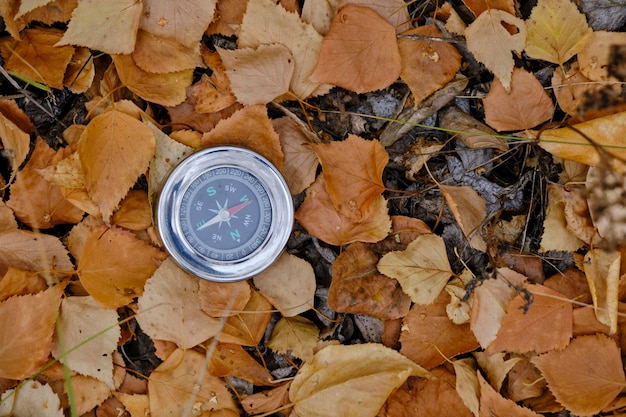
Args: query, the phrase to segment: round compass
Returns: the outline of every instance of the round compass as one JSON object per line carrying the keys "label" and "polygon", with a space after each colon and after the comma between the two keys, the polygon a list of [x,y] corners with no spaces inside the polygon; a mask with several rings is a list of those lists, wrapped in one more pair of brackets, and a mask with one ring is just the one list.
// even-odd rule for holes
{"label": "round compass", "polygon": [[282,251],[291,233],[294,215],[291,194],[281,174],[267,159],[249,150],[233,147],[215,147],[197,152],[186,158],[172,171],[162,187],[156,203],[155,217],[157,228],[165,247],[176,262],[185,270],[204,279],[219,281],[233,281],[245,279],[260,272],[274,262]]}

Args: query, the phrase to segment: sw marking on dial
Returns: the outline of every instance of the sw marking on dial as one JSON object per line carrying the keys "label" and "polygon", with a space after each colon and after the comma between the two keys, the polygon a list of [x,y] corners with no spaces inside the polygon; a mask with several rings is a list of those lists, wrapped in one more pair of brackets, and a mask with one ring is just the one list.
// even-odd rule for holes
{"label": "sw marking on dial", "polygon": [[268,235],[272,221],[272,206],[267,192],[263,184],[254,175],[234,167],[221,167],[206,171],[192,182],[183,194],[180,215],[180,224],[184,237],[194,250],[207,257],[219,261],[235,261],[246,257],[261,247]]}

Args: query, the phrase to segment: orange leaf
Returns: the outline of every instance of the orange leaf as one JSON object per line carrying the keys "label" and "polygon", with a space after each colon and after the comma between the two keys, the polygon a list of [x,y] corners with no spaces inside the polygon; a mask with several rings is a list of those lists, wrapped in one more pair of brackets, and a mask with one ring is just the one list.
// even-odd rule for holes
{"label": "orange leaf", "polygon": [[143,293],[144,284],[157,268],[159,262],[166,257],[164,253],[137,238],[131,233],[117,227],[109,228],[101,226],[89,230],[77,267],[79,278],[85,289],[102,305],[113,308],[124,306]]}
{"label": "orange leaf", "polygon": [[140,175],[146,172],[149,163],[154,154],[156,146],[154,135],[149,127],[130,116],[116,110],[112,110],[95,117],[88,125],[81,135],[78,145],[78,152],[85,175],[85,186],[90,196],[99,207],[105,221],[108,221],[113,211]]}
{"label": "orange leaf", "polygon": [[377,242],[385,238],[390,230],[391,222],[388,213],[386,200],[380,195],[374,199],[370,213],[359,221],[355,221],[345,216],[336,210],[325,185],[324,176],[320,175],[313,185],[307,189],[305,201],[300,205],[295,217],[309,233],[332,245],[342,245],[358,241],[365,242]]}
{"label": "orange leaf", "polygon": [[235,315],[244,310],[251,297],[251,290],[247,281],[237,281],[228,283],[204,280],[199,281],[199,289],[198,293],[200,300],[200,308],[207,314],[212,317],[222,317]]}
{"label": "orange leaf", "polygon": [[27,29],[21,32],[22,40],[15,47],[13,54],[7,59],[5,67],[21,75],[54,88],[63,89],[63,83],[65,71],[74,53],[74,48],[70,46],[60,47],[54,46],[61,38],[62,32],[55,29]]}
{"label": "orange leaf", "polygon": [[474,350],[480,345],[470,330],[470,324],[456,325],[447,317],[446,306],[450,300],[450,295],[446,292],[442,292],[432,304],[424,306],[415,304],[405,318],[400,339],[402,346],[400,352],[425,368],[431,369],[445,362],[446,358],[450,359],[456,355]]}
{"label": "orange leaf", "polygon": [[515,68],[512,74],[510,91],[507,93],[501,83],[497,79],[493,82],[490,90],[483,102],[485,107],[485,120],[490,126],[499,131],[507,131],[520,130],[532,128],[548,120],[553,116],[554,108],[552,101],[534,75],[522,69]]}
{"label": "orange leaf", "polygon": [[487,248],[484,239],[481,234],[481,227],[487,216],[487,212],[485,200],[473,189],[468,186],[451,186],[439,185],[440,190],[463,233],[467,238],[471,246],[476,249],[481,251],[486,252]]}
{"label": "orange leaf", "polygon": [[59,310],[63,288],[59,286],[55,286],[37,294],[12,297],[0,304],[0,377],[19,380],[29,377],[48,361],[51,349],[56,317]]}
{"label": "orange leaf", "polygon": [[497,9],[505,11],[512,14],[515,14],[515,5],[513,0],[463,0],[463,3],[473,12],[475,16],[479,16],[483,12],[489,9]]}
{"label": "orange leaf", "polygon": [[45,280],[36,273],[21,270],[13,268],[9,268],[7,272],[0,280],[0,301],[3,301],[15,295],[19,295],[34,294],[45,290],[47,287]]}
{"label": "orange leaf", "polygon": [[[571,303],[561,294],[546,287],[538,285],[529,285],[526,287],[533,295],[532,303],[526,308],[528,301],[519,295],[508,305],[506,314],[501,323],[501,327],[495,339],[489,346],[487,353],[503,351],[522,353],[534,351],[538,353],[543,353],[553,349],[562,349],[568,344],[572,334],[573,312]],[[560,297],[560,300],[553,297]]]}
{"label": "orange leaf", "polygon": [[480,417],[504,416],[511,417],[540,417],[540,415],[527,408],[519,406],[514,402],[501,396],[484,378],[479,371],[477,373],[480,385]]}
{"label": "orange leaf", "polygon": [[359,93],[373,91],[385,88],[396,81],[401,71],[401,60],[396,39],[395,28],[371,8],[348,5],[339,11],[333,20],[329,30],[322,43],[319,60],[311,77],[313,81],[332,84]]}
{"label": "orange leaf", "polygon": [[64,197],[61,188],[48,182],[37,171],[52,165],[61,160],[71,152],[71,148],[64,148],[55,153],[43,140],[39,139],[29,160],[22,170],[18,172],[15,183],[11,187],[11,197],[7,204],[14,210],[16,217],[33,228],[47,229],[59,224],[77,223],[82,219],[83,211],[77,208]]}
{"label": "orange leaf", "polygon": [[333,264],[332,274],[333,278],[330,285],[328,296],[328,303],[334,311],[355,314],[364,314],[383,319],[392,319],[404,317],[408,313],[411,300],[402,290],[397,281],[377,272],[376,267],[380,257],[363,243],[355,242],[340,254]]}
{"label": "orange leaf", "polygon": [[328,193],[334,205],[342,215],[355,221],[359,221],[368,216],[375,200],[385,189],[382,179],[382,173],[389,159],[388,154],[379,142],[374,140],[368,141],[355,135],[349,135],[345,141],[312,145],[320,160],[323,171],[323,175]]}
{"label": "orange leaf", "polygon": [[243,311],[233,316],[229,317],[224,325],[222,332],[218,336],[218,341],[225,343],[232,343],[247,346],[256,346],[263,336],[272,316],[273,308],[271,304],[257,291],[252,291],[251,296]]}
{"label": "orange leaf", "polygon": [[136,46],[131,56],[133,60],[139,68],[149,73],[160,74],[177,72],[204,66],[199,49],[199,43],[192,46],[186,46],[181,44],[174,39],[157,36],[154,34],[140,29],[137,34]]}
{"label": "orange leaf", "polygon": [[613,340],[603,334],[577,337],[564,349],[560,351],[552,351],[537,357],[532,360],[542,373],[548,383],[550,390],[561,404],[574,414],[586,416],[598,413],[614,399],[626,386],[624,371],[619,348]]}
{"label": "orange leaf", "polygon": [[[419,103],[453,79],[461,65],[461,56],[455,47],[445,42],[436,42],[402,38],[397,41],[402,62],[402,71],[400,76],[407,84],[413,93],[415,104]],[[402,35],[414,35],[434,37],[442,37],[441,33],[434,24],[423,26],[407,31]]]}
{"label": "orange leaf", "polygon": [[130,230],[139,231],[146,229],[152,225],[152,209],[146,192],[142,190],[131,190],[122,202],[119,209],[114,214],[112,218],[113,224]]}
{"label": "orange leaf", "polygon": [[19,108],[14,100],[8,100],[0,102],[0,136],[3,147],[12,153],[11,163],[11,168],[13,172],[17,171],[26,158],[30,150],[30,134],[34,132],[34,127],[24,112]]}
{"label": "orange leaf", "polygon": [[236,377],[250,382],[257,386],[265,386],[270,384],[272,377],[268,370],[262,366],[246,351],[240,345],[232,344],[218,343],[208,365],[208,369],[211,375],[221,378],[226,377]]}

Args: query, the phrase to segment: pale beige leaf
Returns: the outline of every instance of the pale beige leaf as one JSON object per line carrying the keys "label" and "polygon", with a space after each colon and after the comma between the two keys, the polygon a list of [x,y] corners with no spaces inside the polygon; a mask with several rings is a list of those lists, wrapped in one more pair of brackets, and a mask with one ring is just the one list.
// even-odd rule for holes
{"label": "pale beige leaf", "polygon": [[616,251],[608,251],[594,248],[589,250],[585,256],[583,266],[595,308],[596,318],[602,323],[609,326],[611,334],[617,332],[618,316],[618,311],[620,272],[621,253]]}
{"label": "pale beige leaf", "polygon": [[74,267],[68,256],[68,251],[57,237],[23,230],[12,230],[0,234],[0,274],[4,274],[9,267],[31,271],[43,271],[49,274],[54,270],[72,271]]}
{"label": "pale beige leaf", "polygon": [[[118,323],[118,313],[113,309],[105,309],[90,296],[80,297],[66,297],[61,304],[61,311],[52,349],[52,354],[70,369],[83,375],[95,378],[105,383],[110,389],[114,389],[113,376],[113,363],[112,354],[116,350],[121,331]],[[71,352],[65,353],[71,348]]]}
{"label": "pale beige leaf", "polygon": [[320,87],[319,83],[309,80],[317,62],[322,41],[322,37],[310,24],[304,23],[296,13],[289,12],[272,0],[250,0],[242,22],[239,37],[239,48],[245,48],[250,47],[255,48],[263,44],[272,44],[277,43],[285,46],[290,50],[294,60],[294,73],[290,85],[290,91],[301,99],[307,98]]}
{"label": "pale beige leaf", "polygon": [[[18,228],[17,222],[14,215],[12,210],[7,206],[5,202],[1,201],[0,204],[0,233],[16,229]],[[2,269],[0,266],[0,270]]]}
{"label": "pale beige leaf", "polygon": [[[304,364],[298,372],[290,388],[289,396],[299,417],[353,416],[357,414],[361,417],[375,417],[388,396],[410,376],[430,377],[428,372],[397,352],[378,344],[361,344],[359,345],[330,345],[315,354],[312,360]],[[358,409],[354,408],[358,403]]]}
{"label": "pale beige leaf", "polygon": [[473,413],[475,417],[479,416],[480,385],[477,376],[476,369],[477,369],[475,360],[471,358],[463,358],[452,362],[456,376],[456,390],[466,407]]}
{"label": "pale beige leaf", "polygon": [[528,36],[525,51],[530,57],[543,60],[561,65],[579,52],[589,41],[592,31],[588,25],[584,14],[579,11],[575,3],[569,0],[539,0],[537,4],[533,9],[527,23]]}
{"label": "pale beige leaf", "polygon": [[216,335],[220,327],[220,321],[207,315],[201,308],[198,292],[199,288],[198,278],[191,276],[177,266],[171,258],[167,258],[146,283],[143,294],[138,301],[139,310],[138,311],[137,320],[143,330],[152,338],[175,342],[180,348],[189,349]]}
{"label": "pale beige leaf", "polygon": [[468,147],[473,149],[480,148],[493,148],[506,152],[509,148],[505,138],[499,137],[495,131],[470,115],[464,112],[455,106],[450,106],[439,112],[439,122],[442,127],[455,130],[456,136],[459,139]]}
{"label": "pale beige leaf", "polygon": [[558,191],[558,185],[554,184],[548,184],[548,202],[544,222],[544,231],[541,238],[540,251],[544,252],[552,250],[574,252],[583,246],[584,242],[579,239],[569,228],[565,212],[566,201]]}
{"label": "pale beige leaf", "polygon": [[444,241],[441,237],[433,234],[425,234],[418,237],[408,245],[405,251],[390,252],[382,257],[378,264],[378,270],[386,275],[397,279],[405,292],[409,295],[414,303],[425,305],[432,303],[437,297],[453,274],[448,260]]}
{"label": "pale beige leaf", "polygon": [[103,403],[108,398],[111,396],[112,389],[109,385],[98,379],[92,377],[80,375],[75,375],[71,376],[72,389],[72,394],[75,402],[77,414],[80,415],[87,413]]}
{"label": "pale beige leaf", "polygon": [[99,0],[82,0],[74,11],[67,29],[62,39],[56,45],[79,45],[111,54],[129,54],[134,50],[136,34],[138,28],[143,7],[143,3],[135,0],[109,0],[104,2]]}
{"label": "pale beige leaf", "polygon": [[294,59],[288,48],[281,44],[273,44],[271,45],[261,45],[256,48],[243,48],[232,50],[217,48],[221,58],[226,68],[226,73],[230,81],[230,87],[239,102],[244,105],[265,104],[288,93],[294,69]]}
{"label": "pale beige leaf", "polygon": [[81,162],[77,152],[74,152],[55,164],[45,168],[37,169],[35,171],[51,184],[66,188],[84,188],[84,174]]}
{"label": "pale beige leaf", "polygon": [[472,247],[480,251],[486,252],[487,248],[485,241],[481,234],[481,227],[487,216],[487,212],[485,200],[473,189],[468,186],[453,186],[439,185],[441,192],[461,229]]}
{"label": "pale beige leaf", "polygon": [[490,383],[497,391],[501,390],[504,380],[515,365],[522,360],[520,357],[513,357],[505,360],[506,352],[498,352],[491,354],[489,354],[483,351],[475,351],[473,355],[482,371],[485,373],[487,378]]}
{"label": "pale beige leaf", "polygon": [[14,416],[63,417],[64,415],[59,397],[48,384],[43,384],[35,380],[28,382],[19,388],[19,393],[14,389],[8,390],[0,395],[0,416],[5,417]]}
{"label": "pale beige leaf", "polygon": [[302,9],[301,16],[302,20],[312,25],[320,35],[325,35],[328,31],[333,17],[336,13],[339,0],[305,0]]}
{"label": "pale beige leaf", "polygon": [[285,252],[269,267],[254,277],[253,281],[255,285],[268,300],[285,316],[289,317],[294,316],[313,308],[316,285],[315,274],[312,267],[307,261]]}
{"label": "pale beige leaf", "polygon": [[53,0],[21,0],[20,3],[19,8],[15,16],[16,20],[25,14],[39,7],[45,6]]}
{"label": "pale beige leaf", "polygon": [[[510,91],[511,75],[514,65],[512,52],[521,52],[524,48],[526,36],[526,29],[524,21],[502,10],[490,9],[481,13],[475,21],[466,28],[465,34],[469,51],[492,72],[497,76],[506,91]],[[514,28],[517,32],[512,34],[505,28],[505,24]]]}
{"label": "pale beige leaf", "polygon": [[285,354],[290,353],[294,356],[308,362],[313,356],[314,349],[318,343],[319,331],[318,327],[312,321],[300,316],[286,317],[280,319],[276,324],[272,333],[271,339],[267,342],[267,346],[277,353]]}

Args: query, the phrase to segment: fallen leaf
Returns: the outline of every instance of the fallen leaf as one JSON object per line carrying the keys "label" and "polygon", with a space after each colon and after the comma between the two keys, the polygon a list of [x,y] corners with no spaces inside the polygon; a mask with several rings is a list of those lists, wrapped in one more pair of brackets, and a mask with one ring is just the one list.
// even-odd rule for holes
{"label": "fallen leaf", "polygon": [[[7,100],[0,103],[0,136],[3,147],[9,153],[10,157],[12,177],[25,160],[30,150],[30,134],[35,130],[28,118],[18,106],[14,100]],[[20,122],[25,119],[29,123],[25,125]]]}
{"label": "fallen leaf", "polygon": [[502,416],[519,417],[540,417],[540,415],[527,408],[519,406],[514,402],[501,396],[484,378],[478,370],[477,374],[480,385],[480,417]]}
{"label": "fallen leaf", "polygon": [[172,259],[168,257],[147,281],[142,294],[138,300],[138,307],[137,320],[143,331],[152,338],[175,342],[181,349],[189,349],[203,342],[216,335],[220,328],[220,321],[206,314],[202,309],[199,302],[199,279],[188,274],[177,266]]}
{"label": "fallen leaf", "polygon": [[466,358],[462,358],[452,362],[456,377],[455,388],[465,405],[472,413],[475,417],[479,416],[480,383],[477,377],[477,369],[476,362],[473,358],[470,357]]}
{"label": "fallen leaf", "polygon": [[307,362],[312,359],[315,347],[317,346],[320,331],[316,325],[306,318],[299,316],[293,317],[283,317],[276,323],[270,339],[267,343],[267,346],[274,351],[281,354],[290,354]]}
{"label": "fallen leaf", "polygon": [[73,151],[72,153],[55,163],[42,168],[36,168],[36,172],[45,180],[51,184],[64,188],[84,188],[84,174],[78,153]]}
{"label": "fallen leaf", "polygon": [[467,147],[472,149],[483,148],[493,148],[505,152],[509,149],[506,139],[498,136],[496,132],[489,127],[455,106],[451,106],[440,111],[438,117],[441,126],[448,129],[454,130],[457,138],[463,142]]}
{"label": "fallen leaf", "polygon": [[386,88],[397,79],[401,71],[401,59],[397,44],[395,28],[371,8],[348,5],[341,9],[333,19],[328,32],[323,40],[319,57],[315,70],[311,75],[311,80],[334,85],[359,93],[373,91]]}
{"label": "fallen leaf", "polygon": [[74,375],[70,377],[70,382],[72,385],[72,394],[76,409],[77,414],[82,415],[103,404],[104,401],[111,396],[112,390],[107,384],[100,380],[92,377],[80,375]]}
{"label": "fallen leaf", "polygon": [[243,310],[228,318],[224,324],[222,331],[218,334],[218,340],[223,343],[231,343],[246,346],[257,346],[264,335],[273,313],[272,305],[257,291],[252,291],[250,299]]}
{"label": "fallen leaf", "polygon": [[[467,47],[477,60],[484,64],[500,81],[506,92],[510,91],[512,71],[514,66],[512,52],[520,53],[524,48],[526,37],[526,29],[524,21],[505,11],[494,9],[488,9],[480,14],[475,21],[466,28],[465,32]],[[517,31],[512,35],[504,25],[512,27]]]}
{"label": "fallen leaf", "polygon": [[626,34],[617,32],[597,31],[592,31],[588,27],[584,37],[586,41],[584,47],[580,48],[578,52],[577,60],[580,70],[585,77],[593,81],[620,81],[613,77],[609,76],[608,69],[613,64],[610,62],[611,54],[611,48],[616,45],[621,45],[626,44]]}
{"label": "fallen leaf", "polygon": [[272,44],[270,45],[261,45],[256,48],[240,48],[236,50],[217,49],[226,68],[226,73],[230,81],[230,88],[240,103],[246,105],[263,104],[268,103],[288,93],[295,66],[295,61],[289,49],[281,44]]}
{"label": "fallen leaf", "polygon": [[204,59],[213,72],[210,77],[206,74],[202,74],[201,78],[188,89],[187,93],[189,98],[194,101],[194,108],[199,113],[214,113],[225,109],[232,105],[236,102],[236,98],[233,94],[230,88],[230,81],[226,74],[226,69],[218,53],[216,52],[205,52]]}
{"label": "fallen leaf", "polygon": [[183,102],[186,98],[186,88],[191,85],[193,77],[193,68],[178,71],[159,74],[149,73],[138,67],[130,55],[111,55],[116,70],[123,85],[143,99],[149,101],[166,106],[174,106]]}
{"label": "fallen leaf", "polygon": [[560,70],[554,71],[551,82],[555,96],[559,106],[562,110],[570,115],[577,115],[580,107],[584,103],[586,93],[592,91],[596,88],[585,75],[580,71],[578,62],[574,62],[569,68],[564,71]]}
{"label": "fallen leaf", "polygon": [[[12,210],[7,206],[5,202],[0,202],[0,234],[9,231],[18,229],[18,225]],[[2,269],[0,266],[0,270]]]}
{"label": "fallen leaf", "polygon": [[483,12],[490,9],[496,9],[505,11],[512,14],[515,14],[515,6],[513,0],[463,0],[463,3],[473,12],[475,16],[479,16]]}
{"label": "fallen leaf", "polygon": [[507,393],[507,398],[517,402],[541,396],[544,392],[546,388],[546,383],[538,369],[530,362],[530,358],[523,356],[514,357],[519,360],[511,370],[505,385],[505,389]]}
{"label": "fallen leaf", "polygon": [[258,288],[262,295],[268,299],[285,317],[293,317],[314,307],[314,301],[316,286],[315,274],[313,268],[307,261],[287,253],[283,253],[273,264],[253,278],[254,285]]}
{"label": "fallen leaf", "polygon": [[581,13],[575,3],[568,0],[539,0],[537,4],[533,9],[527,23],[528,32],[525,51],[530,57],[543,60],[561,65],[582,50],[590,39],[592,31],[587,24],[585,15]]}
{"label": "fallen leaf", "polygon": [[431,369],[462,353],[469,352],[480,346],[471,331],[470,324],[456,325],[447,317],[446,306],[450,300],[450,295],[443,291],[438,298],[428,305],[415,304],[404,319],[400,341],[402,346],[400,353],[427,369]]}
{"label": "fallen leaf", "polygon": [[208,370],[211,375],[221,378],[228,377],[234,377],[242,379],[258,386],[265,386],[271,384],[272,377],[269,371],[258,362],[240,345],[232,344],[218,343],[215,347],[208,366]]}
{"label": "fallen leaf", "polygon": [[522,353],[531,352],[543,353],[552,350],[561,350],[568,344],[572,335],[572,327],[573,317],[572,304],[561,294],[546,287],[538,285],[529,285],[525,287],[534,296],[531,303],[521,295],[517,295],[508,306],[495,340],[490,344],[486,352],[491,353],[502,351]]}
{"label": "fallen leaf", "polygon": [[609,251],[593,248],[589,250],[585,256],[583,264],[585,274],[592,297],[597,319],[602,323],[608,326],[612,335],[617,331],[618,317],[619,286],[620,278],[621,253],[616,251]]}
{"label": "fallen leaf", "polygon": [[336,9],[338,10],[350,4],[370,8],[376,12],[393,26],[398,34],[402,33],[411,28],[411,19],[409,15],[407,4],[402,0],[339,0]]}
{"label": "fallen leaf", "polygon": [[315,144],[311,146],[319,157],[327,190],[334,205],[341,214],[355,221],[359,221],[368,216],[371,210],[373,203],[385,189],[382,179],[382,173],[389,159],[388,154],[379,142],[375,140],[368,141],[355,135],[349,135],[347,139],[339,142],[335,141],[327,144]]}
{"label": "fallen leaf", "polygon": [[512,286],[520,286],[526,279],[526,277],[508,268],[498,268],[495,275],[495,279],[484,280],[479,287],[474,290],[470,324],[472,331],[480,343],[482,348],[487,348],[495,338],[501,326],[501,322],[506,314],[506,308],[517,294],[516,289]]}
{"label": "fallen leaf", "polygon": [[96,379],[105,383],[109,390],[115,389],[113,379],[113,361],[112,354],[116,350],[118,340],[120,336],[120,328],[118,324],[118,315],[115,310],[103,308],[90,296],[82,297],[74,296],[65,298],[61,304],[61,308],[52,348],[52,355],[71,370]]}
{"label": "fallen leaf", "polygon": [[424,305],[431,304],[438,296],[450,278],[453,274],[448,260],[444,241],[441,237],[433,234],[425,234],[418,237],[408,245],[405,251],[392,252],[384,255],[378,263],[377,267],[380,272],[386,275],[397,279],[405,293],[409,295],[414,303]]}
{"label": "fallen leaf", "polygon": [[103,2],[96,0],[81,0],[72,14],[72,18],[62,39],[58,42],[56,46],[69,45],[79,45],[111,54],[129,54],[134,50],[136,35],[144,3],[133,0],[114,0]]}
{"label": "fallen leaf", "polygon": [[3,301],[13,296],[18,295],[35,294],[39,292],[44,291],[47,287],[45,280],[38,274],[13,268],[9,268],[7,272],[0,279],[0,301]]}
{"label": "fallen leaf", "polygon": [[60,47],[57,43],[63,34],[60,30],[49,28],[38,28],[34,29],[27,29],[21,32],[22,40],[15,45],[14,51],[9,57],[5,57],[5,67],[23,76],[56,89],[63,89],[63,82],[65,71],[74,53],[74,48],[70,46]]}
{"label": "fallen leaf", "polygon": [[301,99],[305,99],[314,93],[320,88],[320,84],[309,79],[317,63],[322,42],[322,36],[309,24],[304,23],[296,13],[289,12],[272,0],[249,0],[245,14],[244,14],[238,39],[239,48],[256,48],[263,44],[282,44],[290,50],[294,61],[294,72],[290,84],[290,91]]}
{"label": "fallen leaf", "polygon": [[30,271],[38,271],[50,276],[55,271],[71,271],[75,268],[68,256],[68,251],[57,237],[50,235],[16,229],[0,233],[0,274],[6,273],[9,267]]}
{"label": "fallen leaf", "polygon": [[32,11],[37,8],[44,6],[53,0],[24,0],[20,2],[19,8],[15,16],[15,18],[21,17],[25,14]]}
{"label": "fallen leaf", "polygon": [[330,345],[317,352],[312,359],[301,367],[292,383],[289,393],[290,399],[294,404],[294,410],[301,417],[320,417],[332,415],[351,415],[356,411],[353,404],[358,404],[358,414],[363,417],[375,416],[390,394],[410,376],[431,377],[428,372],[397,352],[378,344],[362,344],[358,345]]}
{"label": "fallen leaf", "polygon": [[137,35],[135,48],[131,56],[138,68],[149,73],[156,74],[174,73],[204,66],[200,52],[200,43],[191,46],[187,46],[180,43],[175,39],[156,35],[140,28]]}
{"label": "fallen leaf", "polygon": [[[421,102],[427,97],[444,86],[453,79],[461,65],[461,55],[453,45],[445,42],[436,42],[405,38],[401,38],[397,41],[402,63],[402,70],[400,76],[407,84],[413,94],[413,98],[416,104]],[[434,24],[432,24],[405,31],[402,36],[409,36],[413,35],[440,38],[444,36]]]}
{"label": "fallen leaf", "polygon": [[532,363],[537,366],[547,381],[550,390],[561,404],[574,414],[586,416],[598,413],[612,401],[626,387],[626,382],[619,348],[615,342],[605,335],[593,335],[576,337],[564,350],[548,352],[532,359]]}
{"label": "fallen leaf", "polygon": [[225,283],[205,280],[199,281],[199,290],[198,292],[201,309],[211,317],[220,317],[236,315],[244,310],[251,297],[251,292],[250,285],[245,281],[238,281]]}
{"label": "fallen leaf", "polygon": [[78,152],[85,176],[85,186],[90,196],[100,209],[106,223],[117,205],[124,197],[140,175],[146,172],[150,161],[154,155],[156,146],[155,139],[151,129],[147,126],[130,116],[117,110],[112,110],[94,117],[81,135],[78,145]]}
{"label": "fallen leaf", "polygon": [[145,242],[139,239],[132,233],[116,227],[110,228],[99,226],[89,230],[77,266],[78,275],[83,286],[91,296],[104,306],[111,308],[115,308],[123,306],[142,294],[146,280],[152,275],[166,255],[162,252]]}
{"label": "fallen leaf", "polygon": [[148,195],[144,190],[130,190],[129,192],[121,203],[119,209],[112,215],[112,223],[120,227],[135,231],[145,230],[152,225],[152,207],[149,202]]}
{"label": "fallen leaf", "polygon": [[92,60],[91,51],[87,48],[81,47],[77,47],[70,61],[66,70],[63,83],[67,87],[75,94],[85,93],[91,86],[95,77],[95,70],[94,61]]}
{"label": "fallen leaf", "polygon": [[[152,417],[167,417],[183,415],[186,408],[210,415],[216,411],[221,412],[223,417],[234,417],[240,414],[234,402],[230,393],[221,379],[211,375],[207,372],[202,372],[205,360],[203,355],[193,350],[177,349],[151,373],[148,383],[148,395],[150,402],[150,412]],[[189,403],[190,399],[194,399],[194,403]]]}
{"label": "fallen leaf", "polygon": [[541,240],[540,251],[543,252],[554,250],[574,252],[583,246],[584,242],[573,233],[568,226],[566,211],[567,201],[564,197],[564,190],[560,190],[561,186],[554,184],[548,184],[548,202],[544,222],[544,230]]}
{"label": "fallen leaf", "polygon": [[39,293],[12,297],[0,303],[0,377],[5,378],[19,380],[30,377],[47,362],[51,351],[55,322],[59,310],[63,288],[57,285]]}
{"label": "fallen leaf", "polygon": [[272,123],[274,130],[278,133],[280,142],[284,153],[284,164],[282,172],[292,194],[296,195],[302,192],[314,182],[316,175],[319,162],[316,154],[309,144],[315,143],[319,140],[315,134],[306,128],[306,130],[297,122],[293,118],[285,116],[277,119],[273,119]]}
{"label": "fallen leaf", "polygon": [[404,293],[397,281],[377,272],[376,266],[380,258],[375,252],[364,243],[356,242],[343,251],[333,263],[332,278],[328,293],[328,304],[334,311],[355,314],[365,314],[382,319],[394,319],[403,317],[408,313],[411,301],[409,297]]}
{"label": "fallen leaf", "polygon": [[312,25],[319,34],[324,35],[328,32],[333,16],[335,16],[338,7],[339,0],[305,0],[302,7],[301,16],[302,20]]}
{"label": "fallen leaf", "polygon": [[146,411],[150,409],[148,394],[129,394],[121,392],[114,392],[113,395],[121,402],[128,413],[130,413],[131,417],[139,417],[143,415]]}
{"label": "fallen leaf", "polygon": [[35,380],[31,380],[20,387],[18,393],[18,388],[13,389],[3,392],[0,401],[0,415],[5,416],[26,416],[51,417],[63,417],[64,415],[59,397],[48,384],[43,384]]}
{"label": "fallen leaf", "polygon": [[506,92],[499,79],[495,79],[488,94],[483,100],[485,111],[485,122],[498,131],[512,131],[532,128],[550,119],[553,115],[555,109],[551,99],[533,74],[518,68],[514,68],[510,84],[510,91]]}
{"label": "fallen leaf", "polygon": [[487,216],[487,212],[485,200],[473,189],[468,186],[454,186],[438,185],[446,202],[463,233],[468,240],[471,247],[483,252],[487,252],[487,247],[484,239],[481,233],[481,228],[485,221]]}
{"label": "fallen leaf", "polygon": [[[266,158],[277,168],[281,171],[283,164],[284,156],[277,133],[273,129],[272,124],[267,114],[267,108],[263,105],[255,105],[253,106],[248,106],[236,111],[233,115],[226,119],[222,119],[213,129],[203,135],[202,140],[202,147],[223,146],[239,146],[256,152],[262,155]],[[256,132],[252,136],[250,132]]]}
{"label": "fallen leaf", "polygon": [[255,415],[274,411],[280,408],[285,414],[289,414],[290,408],[286,409],[282,407],[289,403],[289,389],[292,381],[288,381],[276,388],[255,393],[247,396],[241,400],[242,409],[251,415]]}
{"label": "fallen leaf", "polygon": [[296,220],[311,234],[330,244],[340,246],[357,241],[366,242],[377,242],[385,238],[390,230],[391,222],[388,214],[387,201],[380,195],[374,199],[370,213],[360,221],[355,221],[343,215],[335,209],[325,185],[324,176],[320,175],[314,183],[307,189],[306,196],[295,215]]}

